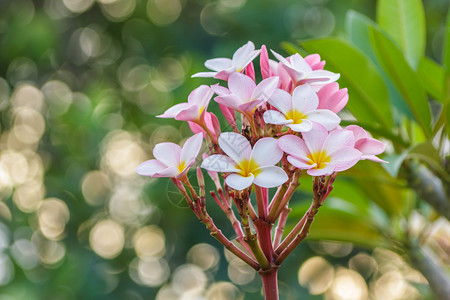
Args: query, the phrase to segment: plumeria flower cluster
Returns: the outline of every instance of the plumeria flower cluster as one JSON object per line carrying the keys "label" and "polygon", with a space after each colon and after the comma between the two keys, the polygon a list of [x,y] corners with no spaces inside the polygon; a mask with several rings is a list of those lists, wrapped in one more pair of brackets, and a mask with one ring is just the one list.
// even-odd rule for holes
{"label": "plumeria flower cluster", "polygon": [[[181,147],[172,143],[163,143],[156,145],[153,151],[154,159],[142,163],[137,169],[138,174],[153,177],[170,177],[200,221],[204,223],[214,237],[233,253],[261,274],[266,299],[278,299],[276,274],[281,263],[307,235],[315,215],[330,192],[337,173],[349,169],[362,159],[385,162],[376,156],[384,152],[385,144],[371,137],[364,129],[355,125],[341,127],[339,113],[349,101],[347,89],[339,87],[337,81],[340,75],[323,69],[326,64],[317,53],[303,58],[298,53],[286,58],[271,50],[275,60],[270,59],[266,46],[257,50],[251,41],[236,50],[232,58],[219,58],[207,60],[205,66],[212,71],[194,74],[193,77],[212,77],[221,81],[211,86],[202,85],[191,92],[186,102],[175,105],[158,117],[186,121],[194,134]],[[290,211],[289,205],[302,174],[313,177],[313,198],[310,208],[290,233],[284,236],[284,227]],[[211,197],[224,212],[235,230],[236,238],[234,243],[219,230],[206,208],[206,192],[202,169],[206,170],[216,189],[210,192]],[[197,170],[198,191],[193,187],[187,175],[188,170],[193,166],[205,142],[206,150],[202,155],[203,160]],[[223,115],[222,125],[216,115],[208,110],[212,98]],[[259,71],[257,75],[253,61],[259,56]],[[276,188],[272,197],[268,197],[271,188]],[[272,230],[275,223],[277,230]]]}

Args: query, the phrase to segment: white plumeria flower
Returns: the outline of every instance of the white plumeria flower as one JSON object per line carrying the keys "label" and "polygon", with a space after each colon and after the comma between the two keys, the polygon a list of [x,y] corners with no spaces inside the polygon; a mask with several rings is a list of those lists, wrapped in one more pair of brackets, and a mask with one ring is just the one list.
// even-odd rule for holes
{"label": "white plumeria flower", "polygon": [[210,59],[205,62],[205,66],[214,72],[199,72],[191,76],[193,77],[213,77],[217,79],[228,80],[229,75],[235,72],[242,72],[259,54],[261,50],[255,50],[254,44],[250,41],[238,49],[233,55],[232,59],[226,58],[220,58]]}
{"label": "white plumeria flower", "polygon": [[203,137],[203,133],[198,133],[186,140],[182,148],[176,144],[168,142],[158,144],[154,147],[153,152],[155,159],[149,160],[141,164],[136,168],[136,172],[141,175],[153,177],[173,177],[179,179],[184,177],[192,165],[193,165],[202,145]]}
{"label": "white plumeria flower", "polygon": [[288,176],[282,168],[275,166],[281,159],[283,155],[283,151],[278,147],[276,138],[263,138],[257,141],[252,149],[248,140],[240,134],[232,132],[221,133],[218,141],[220,148],[229,156],[223,155],[211,155],[204,160],[201,167],[210,171],[233,173],[226,177],[225,181],[227,185],[236,190],[242,190],[249,187],[253,184],[267,188],[279,186],[288,180]]}
{"label": "white plumeria flower", "polygon": [[313,70],[309,64],[305,60],[301,55],[297,53],[291,56],[287,59],[279,54],[272,50],[272,52],[276,58],[280,61],[287,72],[290,76],[293,81],[295,86],[303,84],[308,83],[312,85],[319,85],[321,86],[329,83],[334,82],[340,78],[340,74],[324,70]]}
{"label": "white plumeria flower", "polygon": [[294,89],[292,96],[287,92],[280,89],[276,90],[269,100],[269,103],[279,111],[271,110],[266,111],[263,116],[265,122],[269,124],[284,125],[297,132],[306,132],[310,131],[314,122],[318,123],[325,127],[327,130],[331,130],[337,127],[340,122],[340,118],[333,111],[326,109],[317,109],[319,105],[319,97],[309,84],[305,84]]}

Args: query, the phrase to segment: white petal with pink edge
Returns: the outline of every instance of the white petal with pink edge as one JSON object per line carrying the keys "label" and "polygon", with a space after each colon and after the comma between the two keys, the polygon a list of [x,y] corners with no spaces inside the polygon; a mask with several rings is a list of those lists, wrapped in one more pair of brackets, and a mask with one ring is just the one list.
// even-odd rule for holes
{"label": "white petal with pink edge", "polygon": [[353,147],[355,143],[355,140],[352,133],[349,131],[341,129],[337,129],[332,131],[331,131],[326,140],[323,147],[327,153],[332,153],[344,147]]}
{"label": "white petal with pink edge", "polygon": [[269,100],[269,103],[277,109],[285,115],[288,111],[292,110],[292,96],[287,92],[283,90],[279,89],[276,89],[272,95]]}
{"label": "white petal with pink edge", "polygon": [[280,137],[278,140],[278,145],[282,150],[288,154],[307,160],[307,155],[310,153],[305,143],[300,137],[293,135],[287,135]]}
{"label": "white petal with pink edge", "polygon": [[258,140],[255,144],[251,153],[250,159],[253,159],[258,166],[272,166],[278,163],[281,159],[283,155],[283,151],[278,146],[277,140],[273,138],[267,137]]}
{"label": "white petal with pink edge", "polygon": [[302,159],[300,157],[288,156],[287,159],[289,162],[290,163],[294,166],[301,169],[310,169],[315,167],[316,165],[316,163],[311,164],[311,162],[308,158]]}
{"label": "white petal with pink edge", "polygon": [[180,161],[180,159],[181,147],[178,145],[173,143],[167,142],[163,143],[160,143],[155,146],[153,150],[153,154],[156,159],[162,163],[169,167],[173,166],[177,168]]}
{"label": "white petal with pink edge", "polygon": [[164,170],[168,167],[167,166],[155,159],[151,159],[153,160],[149,160],[142,163],[136,168],[136,172],[140,175],[147,176],[153,176],[154,174]]}
{"label": "white petal with pink edge", "polygon": [[218,141],[220,148],[232,159],[237,163],[250,158],[251,152],[251,146],[249,141],[245,137],[240,134],[232,132],[225,132],[220,135]]}
{"label": "white petal with pink edge", "polygon": [[307,113],[318,108],[319,101],[318,97],[316,93],[309,84],[305,84],[295,88],[293,92],[292,99],[293,104],[292,107],[298,111],[303,113]]}
{"label": "white petal with pink edge", "polygon": [[180,157],[180,162],[183,162],[187,164],[191,163],[192,161],[196,159],[201,148],[203,139],[203,135],[202,133],[198,133],[193,136],[187,139],[183,146],[181,150]]}
{"label": "white petal with pink edge", "polygon": [[298,132],[307,132],[311,130],[313,125],[311,121],[305,119],[299,124],[287,124],[285,125],[293,130],[293,131]]}
{"label": "white petal with pink edge", "polygon": [[355,165],[361,158],[362,154],[361,152],[351,147],[344,147],[334,152],[329,154],[332,163],[335,164],[335,171],[343,171],[348,169]]}
{"label": "white petal with pink edge", "polygon": [[332,110],[324,109],[318,109],[307,113],[307,118],[311,121],[318,123],[323,126],[329,131],[335,129],[339,124],[341,120],[338,115],[331,111]]}
{"label": "white petal with pink edge", "polygon": [[258,84],[252,93],[251,99],[253,100],[255,99],[267,101],[273,94],[277,88],[279,80],[279,76],[276,76],[265,79]]}
{"label": "white petal with pink edge", "polygon": [[256,86],[255,82],[249,77],[246,75],[239,73],[236,72],[231,74],[228,80],[229,89],[231,93],[244,101],[247,101],[252,99],[252,94]]}
{"label": "white petal with pink edge", "polygon": [[220,172],[239,172],[239,171],[236,167],[236,162],[235,162],[230,158],[228,156],[217,154],[218,155],[213,155],[206,157],[203,161],[201,165],[201,167],[209,171]]}
{"label": "white petal with pink edge", "polygon": [[381,153],[384,152],[385,148],[385,144],[380,141],[377,140],[372,138],[362,138],[357,140],[355,144],[355,148],[362,152],[365,155],[376,155]]}
{"label": "white petal with pink edge", "polygon": [[152,176],[153,177],[175,177],[179,175],[180,175],[180,171],[177,167],[173,166],[171,166],[163,170],[159,171]]}
{"label": "white petal with pink edge", "polygon": [[318,152],[322,150],[323,145],[325,141],[328,136],[328,132],[325,127],[317,123],[313,123],[312,125],[312,129],[310,131],[302,133],[303,139],[310,152]]}
{"label": "white petal with pink edge", "polygon": [[329,175],[335,171],[336,171],[335,165],[332,163],[327,163],[324,167],[320,169],[312,168],[308,170],[307,171],[308,174],[312,176],[318,176]]}
{"label": "white petal with pink edge", "polygon": [[189,107],[189,104],[187,103],[181,103],[173,106],[168,109],[162,114],[157,116],[157,117],[164,118],[173,118],[177,116],[180,112]]}
{"label": "white petal with pink edge", "polygon": [[236,95],[230,94],[229,95],[225,95],[216,97],[213,99],[218,103],[222,105],[226,106],[235,110],[237,110],[239,106],[242,102],[240,98],[239,99]]}
{"label": "white petal with pink edge", "polygon": [[281,112],[273,110],[268,110],[263,114],[264,122],[268,124],[282,125],[291,123],[294,121],[290,120],[287,120],[286,118]]}
{"label": "white petal with pink edge", "polygon": [[242,176],[238,174],[233,173],[233,174],[228,175],[225,180],[226,184],[230,187],[236,190],[242,190],[251,186],[254,180],[254,176],[251,174],[247,177]]}
{"label": "white petal with pink edge", "polygon": [[239,105],[237,109],[239,111],[245,114],[250,114],[259,106],[265,102],[262,100],[253,100]]}
{"label": "white petal with pink edge", "polygon": [[279,167],[275,166],[265,166],[267,167],[262,167],[256,170],[260,171],[259,172],[255,177],[253,183],[256,185],[266,188],[270,188],[279,186],[288,180],[289,178],[283,169]]}
{"label": "white petal with pink edge", "polygon": [[218,72],[229,68],[232,67],[232,60],[228,58],[213,58],[215,59],[210,59],[205,62],[204,65],[209,69]]}

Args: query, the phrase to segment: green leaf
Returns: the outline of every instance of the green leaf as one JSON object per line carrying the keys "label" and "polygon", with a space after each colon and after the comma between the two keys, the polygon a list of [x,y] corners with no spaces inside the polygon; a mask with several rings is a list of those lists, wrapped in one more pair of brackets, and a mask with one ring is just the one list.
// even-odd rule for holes
{"label": "green leaf", "polygon": [[450,177],[445,170],[442,165],[442,161],[439,153],[432,144],[431,142],[423,142],[425,143],[418,144],[407,153],[407,158],[416,158],[427,164],[430,168],[439,173],[442,178],[450,182]]}
{"label": "green leaf", "polygon": [[377,21],[381,29],[382,29],[391,37],[404,53],[409,64],[415,69],[417,68],[419,62],[425,51],[426,39],[426,30],[424,9],[421,0],[379,0],[377,3]]}
{"label": "green leaf", "polygon": [[443,103],[445,102],[443,98],[444,92],[444,85],[445,72],[443,68],[432,60],[426,57],[422,57],[419,64],[417,72],[419,77],[424,87],[428,94],[432,96],[434,99]]}
{"label": "green leaf", "polygon": [[399,171],[401,166],[407,155],[407,152],[403,152],[402,154],[394,154],[385,156],[382,158],[388,162],[387,164],[383,164],[384,169],[393,177],[397,177]]}
{"label": "green leaf", "polygon": [[[450,7],[447,14],[446,31],[445,36],[445,40],[443,52],[443,59],[445,72],[444,85],[445,91],[444,89],[445,96],[444,94],[445,101],[446,103],[450,103]],[[450,126],[448,130],[450,134]]]}
{"label": "green leaf", "polygon": [[372,45],[376,52],[378,59],[382,65],[384,70],[395,84],[398,89],[408,104],[416,121],[420,126],[427,137],[431,137],[431,113],[426,94],[418,77],[408,64],[400,51],[390,39],[371,26],[370,31]]}
{"label": "green leaf", "polygon": [[386,86],[376,66],[362,53],[357,49],[348,43],[342,40],[334,38],[326,38],[302,42],[301,46],[310,53],[319,53],[327,62],[327,69],[341,74],[340,82],[342,86],[348,88],[349,96],[348,108],[356,118],[367,123],[378,124],[386,128],[391,128],[393,124],[388,93]]}
{"label": "green leaf", "polygon": [[[370,58],[370,59],[377,67],[381,75],[385,82],[389,92],[389,96],[392,104],[398,111],[405,115],[410,119],[414,119],[413,115],[408,105],[402,96],[382,68],[382,67],[378,61],[376,53],[372,46],[370,38],[370,28],[372,27],[379,30],[377,26],[370,18],[355,11],[350,10],[347,14],[346,19],[346,29],[349,40],[366,55]],[[398,116],[395,113],[394,115],[397,124],[401,123],[400,122],[401,115]]]}

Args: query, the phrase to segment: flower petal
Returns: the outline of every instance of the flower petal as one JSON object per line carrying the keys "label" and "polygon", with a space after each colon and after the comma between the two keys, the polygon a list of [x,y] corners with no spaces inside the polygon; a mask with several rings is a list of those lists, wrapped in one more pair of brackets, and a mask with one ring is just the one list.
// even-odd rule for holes
{"label": "flower petal", "polygon": [[[233,55],[232,61],[234,66],[239,66],[244,64],[246,60],[248,60],[249,57],[254,50],[255,52],[255,47],[253,43],[254,42],[248,41],[246,44],[237,49]],[[242,66],[243,69],[246,66]]]}
{"label": "flower petal", "polygon": [[355,165],[360,159],[362,155],[361,152],[351,147],[344,147],[328,155],[331,157],[332,164],[333,162],[336,166],[334,171],[343,171],[348,169]]}
{"label": "flower petal", "polygon": [[199,120],[203,111],[204,110],[201,110],[199,106],[195,104],[191,104],[193,105],[190,105],[185,109],[178,113],[176,117],[175,115],[175,119],[181,121],[194,121]]}
{"label": "flower petal", "polygon": [[279,76],[276,76],[265,79],[258,84],[254,90],[251,97],[252,100],[262,100],[267,101],[273,94],[277,88],[279,80]]}
{"label": "flower petal", "polygon": [[350,131],[345,130],[341,129],[337,129],[332,131],[331,131],[326,140],[324,144],[323,149],[329,154],[331,154],[340,149],[344,147],[353,147],[355,142],[353,135]]}
{"label": "flower petal", "polygon": [[181,174],[177,167],[173,166],[171,166],[167,168],[154,174],[152,177],[176,177]]}
{"label": "flower petal", "polygon": [[321,151],[324,143],[328,135],[328,131],[321,125],[317,123],[313,123],[312,125],[312,129],[310,131],[302,133],[303,140],[304,140],[306,145],[311,153]]}
{"label": "flower petal", "polygon": [[307,155],[310,153],[305,143],[300,137],[293,135],[285,135],[278,139],[278,145],[282,150],[288,154],[302,159],[306,161],[308,160]]}
{"label": "flower petal", "polygon": [[372,138],[363,138],[358,140],[357,140],[355,144],[355,148],[360,151],[365,155],[377,155],[382,153],[385,149],[385,144],[380,141],[377,140]]}
{"label": "flower petal", "polygon": [[251,152],[251,146],[249,142],[245,137],[240,134],[232,132],[225,132],[220,135],[218,141],[220,148],[232,159],[237,163],[239,163],[244,160],[250,158]]}
{"label": "flower petal", "polygon": [[227,156],[223,155],[212,155],[207,157],[202,161],[201,167],[209,171],[220,172],[238,172],[240,171],[236,168],[236,164],[232,159]]}
{"label": "flower petal", "polygon": [[239,105],[243,104],[242,103],[241,99],[239,99],[236,95],[228,94],[230,95],[226,95],[215,97],[214,100],[218,103],[222,105],[226,106],[235,110],[238,110]]}
{"label": "flower petal", "polygon": [[336,171],[335,166],[333,163],[327,163],[324,167],[320,169],[312,168],[308,170],[307,171],[308,174],[312,176],[318,176],[329,175],[335,171]]}
{"label": "flower petal", "polygon": [[292,97],[293,109],[303,113],[307,113],[313,110],[316,110],[319,104],[319,99],[316,93],[309,84],[305,84],[299,86],[294,89]]}
{"label": "flower petal", "polygon": [[172,118],[176,117],[179,113],[189,107],[189,104],[187,103],[181,103],[173,106],[168,109],[162,114],[157,116],[157,117],[164,118]]}
{"label": "flower petal", "polygon": [[180,160],[181,147],[178,145],[173,143],[167,142],[163,143],[160,143],[155,146],[153,150],[153,154],[156,159],[168,167],[178,167]]}
{"label": "flower petal", "polygon": [[277,140],[273,138],[267,137],[258,140],[255,144],[251,153],[250,158],[254,160],[257,165],[261,167],[266,166],[272,166],[278,163],[281,159],[283,155],[283,151],[279,148]]}
{"label": "flower petal", "polygon": [[187,139],[183,146],[181,150],[180,157],[180,162],[183,162],[189,164],[196,159],[201,148],[203,139],[203,135],[202,133],[198,133]]}
{"label": "flower petal", "polygon": [[161,171],[168,168],[167,167],[167,166],[155,159],[151,159],[153,160],[149,160],[142,163],[136,168],[136,172],[140,175],[147,176],[152,176],[156,173]]}
{"label": "flower petal", "polygon": [[326,128],[328,130],[332,130],[336,128],[339,124],[341,120],[338,115],[331,111],[332,110],[324,109],[318,109],[307,113],[307,116],[309,120],[320,124]]}
{"label": "flower petal", "polygon": [[245,114],[251,114],[255,109],[255,108],[264,103],[264,101],[262,100],[253,100],[239,105],[237,110]]}
{"label": "flower petal", "polygon": [[253,174],[249,174],[249,176],[245,177],[235,173],[233,173],[226,177],[225,181],[228,186],[236,190],[242,190],[252,185],[254,178]]}
{"label": "flower petal", "polygon": [[315,70],[308,74],[306,78],[301,81],[305,83],[307,82],[311,84],[317,84],[315,83],[322,84],[326,84],[337,81],[339,79],[340,75],[339,73],[334,73],[329,71],[323,70]]}
{"label": "flower petal", "polygon": [[291,64],[294,69],[301,72],[305,74],[308,74],[312,72],[312,68],[311,67],[304,59],[300,54],[296,53],[295,54],[289,57],[290,61]]}
{"label": "flower petal", "polygon": [[349,130],[354,133],[355,141],[360,139],[363,138],[368,138],[369,136],[367,132],[361,127],[356,125],[350,125],[346,127],[345,130]]}
{"label": "flower petal", "polygon": [[256,86],[255,82],[249,77],[245,75],[240,73],[234,72],[229,77],[228,81],[229,89],[233,95],[237,96],[240,100],[246,101],[251,100],[251,97],[254,90]]}
{"label": "flower petal", "polygon": [[275,166],[268,166],[264,167],[258,168],[259,172],[255,177],[253,183],[256,185],[266,188],[270,188],[279,186],[288,180],[289,178],[283,169],[279,167]]}
{"label": "flower petal", "polygon": [[366,159],[371,160],[377,162],[388,163],[390,162],[381,159],[374,155],[363,155],[361,158],[362,160]]}
{"label": "flower petal", "polygon": [[264,121],[266,124],[270,124],[281,125],[292,123],[292,120],[287,120],[286,118],[281,112],[273,110],[267,110],[263,115]]}
{"label": "flower petal", "polygon": [[310,164],[310,160],[308,159],[303,159],[296,157],[292,156],[288,156],[287,159],[289,162],[290,163],[294,166],[301,169],[310,169],[316,166],[316,163]]}
{"label": "flower petal", "polygon": [[298,124],[287,124],[286,126],[292,129],[293,131],[298,132],[307,132],[311,130],[313,125],[311,121],[304,119],[306,120],[302,120],[302,123]]}
{"label": "flower petal", "polygon": [[195,78],[198,77],[202,78],[215,77],[217,73],[218,72],[199,72],[197,73],[196,73],[192,75],[191,74],[191,78]]}
{"label": "flower petal", "polygon": [[209,69],[218,72],[227,69],[231,67],[232,67],[232,60],[228,58],[213,58],[215,59],[210,59],[206,61],[204,65]]}
{"label": "flower petal", "polygon": [[208,86],[206,85],[202,85],[192,91],[188,97],[188,103],[191,105],[195,104],[196,105],[201,109],[207,110],[206,109],[210,101],[210,100],[214,93],[212,89]]}
{"label": "flower petal", "polygon": [[215,84],[210,86],[213,91],[219,96],[227,95],[231,93],[226,87],[220,86],[219,84]]}
{"label": "flower petal", "polygon": [[291,95],[287,92],[283,90],[279,89],[277,89],[272,95],[269,100],[269,103],[277,109],[284,114],[293,109],[292,104],[292,99]]}

